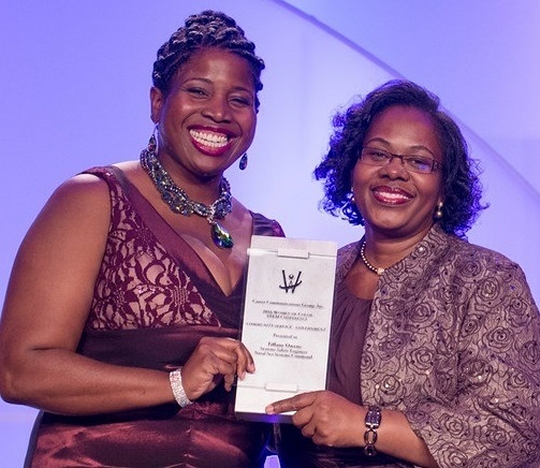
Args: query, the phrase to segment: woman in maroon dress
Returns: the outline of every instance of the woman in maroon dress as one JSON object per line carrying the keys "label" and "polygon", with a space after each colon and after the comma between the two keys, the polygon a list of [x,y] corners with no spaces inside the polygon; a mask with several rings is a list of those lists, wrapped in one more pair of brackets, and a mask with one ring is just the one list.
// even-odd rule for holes
{"label": "woman in maroon dress", "polygon": [[256,466],[262,464],[268,426],[235,420],[232,387],[235,379],[255,370],[250,352],[237,340],[250,235],[283,235],[279,224],[249,210],[233,197],[223,172],[239,159],[241,167],[246,165],[246,152],[254,136],[263,61],[255,55],[255,48],[231,17],[208,10],[192,17],[159,50],[154,64],[150,114],[156,128],[139,160],[90,169],[62,184],[51,197],[23,241],[14,266],[3,311],[0,332],[0,389],[4,400],[42,409],[35,427],[26,462],[27,466],[45,467],[72,466],[141,467],[176,466]]}

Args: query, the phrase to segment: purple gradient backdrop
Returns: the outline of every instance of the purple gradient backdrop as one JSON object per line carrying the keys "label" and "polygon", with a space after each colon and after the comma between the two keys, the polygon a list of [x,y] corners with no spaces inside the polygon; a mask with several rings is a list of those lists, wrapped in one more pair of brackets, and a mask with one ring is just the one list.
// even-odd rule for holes
{"label": "purple gradient backdrop", "polygon": [[[36,1],[1,0],[0,9],[4,27],[0,28],[0,82],[3,90],[0,95],[4,174],[0,188],[3,219],[0,241],[0,292],[3,296],[18,245],[48,196],[61,181],[88,167],[137,157],[151,133],[148,96],[151,67],[157,49],[189,14],[208,8],[219,9],[233,16],[257,44],[258,52],[267,61],[256,140],[249,152],[251,164],[243,174],[234,167],[228,176],[235,196],[252,209],[279,219],[290,237],[336,240],[341,246],[360,237],[363,231],[317,211],[321,190],[310,174],[325,150],[330,130],[330,117],[339,106],[346,106],[354,94],[363,94],[392,77],[405,76],[439,93],[447,109],[462,123],[475,157],[482,161],[487,199],[492,205],[469,235],[472,241],[499,250],[522,265],[537,299],[540,294],[540,273],[537,266],[540,255],[540,129],[538,84],[540,80],[540,31],[536,26],[540,13],[540,4],[534,0],[481,2],[455,1],[444,5],[413,0],[351,2],[344,0],[326,1],[228,0],[204,1],[96,0],[88,2],[62,0]],[[21,467],[35,410],[0,403],[0,459],[5,467]]]}

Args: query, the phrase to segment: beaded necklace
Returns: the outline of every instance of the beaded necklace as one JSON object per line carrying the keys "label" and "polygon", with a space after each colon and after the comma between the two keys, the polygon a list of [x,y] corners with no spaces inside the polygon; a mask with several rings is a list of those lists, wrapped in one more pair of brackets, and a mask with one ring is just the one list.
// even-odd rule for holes
{"label": "beaded necklace", "polygon": [[220,184],[220,195],[212,204],[208,206],[202,203],[191,200],[184,190],[177,185],[166,170],[158,160],[152,147],[148,148],[143,150],[140,155],[140,162],[142,167],[149,176],[157,189],[161,195],[162,200],[168,205],[172,212],[186,216],[190,216],[196,214],[204,218],[206,218],[211,227],[211,236],[215,245],[221,248],[232,248],[234,244],[232,237],[227,230],[215,220],[222,219],[232,211],[232,199],[229,182],[223,177]]}
{"label": "beaded necklace", "polygon": [[366,244],[365,239],[361,246],[360,253],[360,257],[363,262],[368,269],[373,272],[380,276],[384,273],[385,269],[385,268],[373,266],[367,259],[365,255],[365,250]]}

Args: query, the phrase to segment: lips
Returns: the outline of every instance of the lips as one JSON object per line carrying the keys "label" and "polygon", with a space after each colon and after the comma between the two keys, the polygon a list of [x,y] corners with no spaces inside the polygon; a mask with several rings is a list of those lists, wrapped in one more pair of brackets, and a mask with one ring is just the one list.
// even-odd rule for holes
{"label": "lips", "polygon": [[196,148],[203,153],[214,156],[218,156],[224,153],[228,149],[230,142],[230,136],[223,132],[204,129],[190,129],[189,132],[193,143]]}
{"label": "lips", "polygon": [[412,194],[402,189],[395,187],[383,186],[379,186],[372,189],[372,192],[375,199],[380,202],[389,205],[400,205],[406,203],[414,198]]}

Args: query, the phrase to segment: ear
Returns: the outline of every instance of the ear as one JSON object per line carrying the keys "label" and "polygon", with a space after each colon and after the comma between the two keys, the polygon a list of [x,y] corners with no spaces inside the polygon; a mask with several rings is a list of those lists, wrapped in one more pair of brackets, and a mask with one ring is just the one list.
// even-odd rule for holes
{"label": "ear", "polygon": [[165,98],[161,90],[153,86],[150,90],[151,117],[151,119],[156,125],[160,121],[161,113],[165,100]]}

